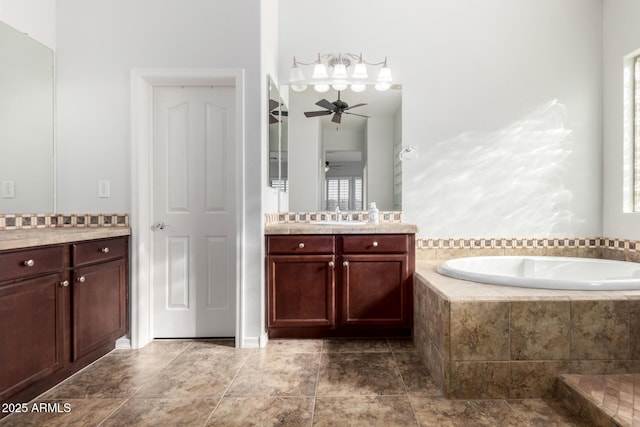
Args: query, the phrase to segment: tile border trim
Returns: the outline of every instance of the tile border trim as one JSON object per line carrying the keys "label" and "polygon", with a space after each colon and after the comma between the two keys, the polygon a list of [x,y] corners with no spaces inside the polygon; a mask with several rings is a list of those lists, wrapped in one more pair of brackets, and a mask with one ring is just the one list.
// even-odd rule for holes
{"label": "tile border trim", "polygon": [[[337,214],[333,212],[320,211],[318,212],[287,212],[265,213],[265,225],[277,224],[306,223],[321,221],[337,221]],[[402,211],[379,211],[379,223],[402,223]],[[368,211],[346,211],[340,212],[341,220],[348,221],[348,217],[354,221],[368,221],[369,217]]]}
{"label": "tile border trim", "polygon": [[87,228],[110,227],[129,227],[129,219],[128,214],[121,213],[79,214],[64,214],[0,214],[0,231],[20,230],[29,229],[64,228]]}
{"label": "tile border trim", "polygon": [[550,237],[548,238],[429,238],[420,238],[416,239],[416,249],[423,249],[540,249],[549,248],[562,249],[606,249],[630,252],[640,252],[640,241],[625,239],[598,237],[574,238],[564,238]]}

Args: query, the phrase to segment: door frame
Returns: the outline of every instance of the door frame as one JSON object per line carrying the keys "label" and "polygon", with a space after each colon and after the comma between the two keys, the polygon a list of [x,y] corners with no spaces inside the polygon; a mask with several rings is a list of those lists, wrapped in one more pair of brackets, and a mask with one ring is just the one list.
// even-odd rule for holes
{"label": "door frame", "polygon": [[244,213],[244,153],[245,149],[244,126],[244,71],[240,69],[132,69],[131,74],[131,213],[130,223],[132,230],[131,243],[130,332],[131,348],[140,348],[153,340],[153,272],[152,263],[153,257],[152,234],[153,170],[152,166],[153,152],[153,89],[157,86],[230,86],[235,88],[235,140],[234,191],[236,195],[236,264],[235,268],[236,310],[235,342],[237,347],[241,347],[243,342],[243,290],[244,278],[241,274],[243,270],[243,260],[241,256],[241,245],[244,235],[243,219]]}

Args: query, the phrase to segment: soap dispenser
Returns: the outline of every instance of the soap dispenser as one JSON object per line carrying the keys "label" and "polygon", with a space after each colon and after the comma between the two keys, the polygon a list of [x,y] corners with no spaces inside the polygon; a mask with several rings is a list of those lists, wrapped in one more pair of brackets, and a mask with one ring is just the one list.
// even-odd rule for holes
{"label": "soap dispenser", "polygon": [[369,222],[375,224],[379,223],[379,211],[376,206],[376,202],[372,202],[370,203],[369,204],[369,209],[368,213],[369,217]]}

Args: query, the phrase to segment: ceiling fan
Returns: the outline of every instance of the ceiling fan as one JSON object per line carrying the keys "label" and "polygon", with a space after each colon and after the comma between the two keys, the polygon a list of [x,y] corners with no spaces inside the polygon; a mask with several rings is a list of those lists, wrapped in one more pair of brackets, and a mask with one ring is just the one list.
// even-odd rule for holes
{"label": "ceiling fan", "polygon": [[325,99],[322,99],[315,104],[319,106],[325,108],[325,110],[304,112],[306,118],[333,114],[331,121],[335,123],[341,123],[341,118],[342,114],[350,114],[362,117],[369,118],[369,116],[354,113],[347,111],[353,108],[363,106],[368,104],[362,103],[350,106],[345,102],[340,99],[340,91],[338,91],[338,98],[335,102],[330,102]]}
{"label": "ceiling fan", "polygon": [[331,169],[341,168],[343,166],[341,165],[330,165],[330,163],[329,161],[325,161],[325,164],[324,171],[327,172]]}
{"label": "ceiling fan", "polygon": [[279,110],[279,107],[284,105],[277,101],[269,99],[269,125],[280,122],[281,121],[275,116],[288,117],[288,112],[284,110]]}

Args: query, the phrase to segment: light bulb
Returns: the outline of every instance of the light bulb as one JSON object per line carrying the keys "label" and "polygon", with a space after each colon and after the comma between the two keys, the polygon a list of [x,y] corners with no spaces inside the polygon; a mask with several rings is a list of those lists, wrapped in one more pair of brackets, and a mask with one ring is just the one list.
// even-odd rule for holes
{"label": "light bulb", "polygon": [[357,93],[362,92],[366,90],[366,85],[363,83],[353,83],[350,87],[352,91]]}
{"label": "light bulb", "polygon": [[341,63],[338,63],[334,65],[332,76],[333,79],[345,79],[347,78],[347,74],[345,65]]}
{"label": "light bulb", "polygon": [[392,80],[391,72],[390,68],[386,67],[381,68],[378,75],[377,81],[380,82],[391,82]]}
{"label": "light bulb", "polygon": [[307,85],[296,84],[292,84],[291,86],[290,84],[291,89],[295,91],[296,92],[301,92],[307,89]]}
{"label": "light bulb", "polygon": [[375,89],[379,91],[384,91],[388,90],[391,86],[391,84],[386,82],[377,82],[375,85]]}
{"label": "light bulb", "polygon": [[314,90],[317,92],[322,93],[327,92],[330,88],[331,87],[327,84],[315,84],[314,86]]}
{"label": "light bulb", "polygon": [[339,91],[345,90],[348,86],[347,82],[345,81],[334,81],[331,86],[334,90]]}
{"label": "light bulb", "polygon": [[367,64],[361,63],[359,63],[355,65],[354,70],[352,76],[352,78],[363,79],[369,78],[368,77],[366,65]]}
{"label": "light bulb", "polygon": [[314,71],[312,77],[312,78],[317,79],[323,79],[328,78],[327,70],[324,64],[320,63],[316,63],[314,67]]}
{"label": "light bulb", "polygon": [[304,76],[300,67],[295,66],[291,68],[290,77],[290,82],[295,82],[302,81],[304,80]]}

